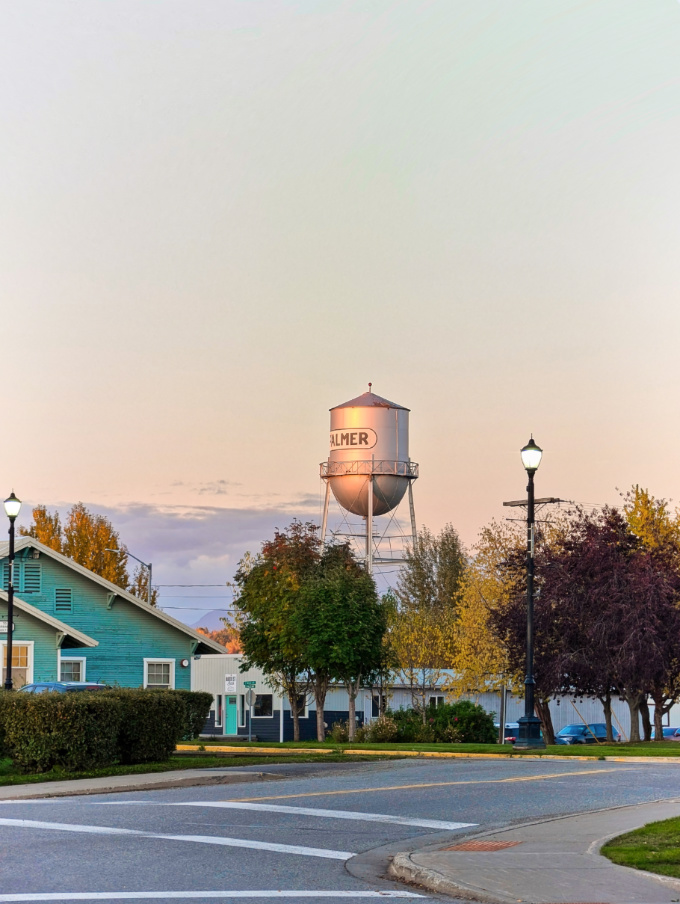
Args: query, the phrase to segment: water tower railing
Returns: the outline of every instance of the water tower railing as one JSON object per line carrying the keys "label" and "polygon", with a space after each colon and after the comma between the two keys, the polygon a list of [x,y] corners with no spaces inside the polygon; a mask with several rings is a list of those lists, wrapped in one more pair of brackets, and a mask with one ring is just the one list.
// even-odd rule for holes
{"label": "water tower railing", "polygon": [[352,460],[350,461],[328,461],[320,463],[320,476],[325,479],[337,476],[358,475],[390,475],[404,477],[411,480],[419,478],[419,464],[412,462],[385,460]]}

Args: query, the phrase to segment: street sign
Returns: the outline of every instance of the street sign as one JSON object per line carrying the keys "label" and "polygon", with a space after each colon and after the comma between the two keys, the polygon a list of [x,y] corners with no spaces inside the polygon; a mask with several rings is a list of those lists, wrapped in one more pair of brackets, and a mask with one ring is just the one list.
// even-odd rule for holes
{"label": "street sign", "polygon": [[256,681],[245,681],[243,685],[247,688],[255,688],[256,686]]}
{"label": "street sign", "polygon": [[237,675],[225,675],[225,693],[228,695],[232,695],[236,693],[237,689]]}
{"label": "street sign", "polygon": [[249,707],[253,706],[256,700],[256,696],[255,692],[250,688],[245,695],[246,702]]}
{"label": "street sign", "polygon": [[[0,622],[0,634],[5,633],[7,633],[8,627],[8,620],[3,620],[1,621]],[[14,632],[15,628],[14,622],[12,625],[12,632]],[[253,685],[254,687],[254,682]]]}

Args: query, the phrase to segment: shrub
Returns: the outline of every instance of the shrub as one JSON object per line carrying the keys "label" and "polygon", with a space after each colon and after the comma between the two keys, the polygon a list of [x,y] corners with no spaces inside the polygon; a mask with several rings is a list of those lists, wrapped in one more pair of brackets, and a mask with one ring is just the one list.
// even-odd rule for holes
{"label": "shrub", "polygon": [[401,710],[390,713],[397,727],[397,741],[407,743],[434,743],[438,742],[457,743],[494,743],[496,739],[496,731],[493,721],[493,714],[489,714],[479,705],[467,700],[461,700],[454,703],[428,707],[423,721],[423,714],[411,709]]}
{"label": "shrub", "polygon": [[12,692],[11,699],[3,702],[2,710],[6,750],[11,755],[15,765],[25,772],[44,772],[58,765],[70,771],[81,771],[116,763],[119,759],[118,739],[121,725],[122,707],[118,699],[111,694],[92,693],[64,694],[55,693],[37,694],[23,694]]}
{"label": "shrub", "polygon": [[110,698],[114,696],[121,701],[123,711],[121,728],[119,738],[121,763],[129,764],[160,761],[167,760],[174,750],[177,742],[182,739],[186,731],[187,708],[181,695],[172,691],[160,690],[120,689],[106,694]]}
{"label": "shrub", "polygon": [[176,743],[186,737],[194,737],[201,731],[212,701],[212,695],[201,692],[129,689],[120,688],[104,692],[54,693],[33,694],[0,691],[0,754],[11,756],[16,766],[24,771],[43,772],[57,766],[69,771],[84,771],[121,762],[127,764],[167,760],[174,750]]}
{"label": "shrub", "polygon": [[401,709],[390,714],[397,726],[398,733],[397,740],[404,743],[432,743],[435,739],[435,737],[432,725],[429,721],[424,722],[421,714],[411,709]]}
{"label": "shrub", "polygon": [[169,692],[178,695],[185,705],[185,730],[180,740],[190,740],[198,737],[203,730],[205,722],[213,704],[213,695],[207,692],[197,691],[176,690]]}
{"label": "shrub", "polygon": [[333,724],[327,734],[327,738],[337,743],[346,743],[349,739],[349,722],[336,721]]}
{"label": "shrub", "polygon": [[497,733],[494,726],[493,715],[486,712],[483,707],[468,700],[460,700],[450,704],[445,704],[438,707],[430,707],[427,711],[427,719],[432,726],[436,741],[446,741],[462,743],[495,743]]}
{"label": "shrub", "polygon": [[0,758],[5,757],[9,755],[5,741],[5,710],[12,698],[12,693],[7,692],[3,689],[0,689]]}
{"label": "shrub", "polygon": [[366,734],[366,739],[371,742],[378,743],[388,743],[396,740],[398,735],[398,729],[397,724],[390,714],[384,714],[374,721],[367,727]]}

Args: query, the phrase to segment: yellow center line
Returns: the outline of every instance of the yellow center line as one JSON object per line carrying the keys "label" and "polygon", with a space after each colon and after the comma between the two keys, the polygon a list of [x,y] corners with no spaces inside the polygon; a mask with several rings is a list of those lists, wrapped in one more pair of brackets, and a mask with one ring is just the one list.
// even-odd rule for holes
{"label": "yellow center line", "polygon": [[417,789],[426,788],[453,786],[538,781],[549,779],[596,774],[619,771],[618,769],[594,769],[533,776],[522,776],[499,779],[492,779],[422,783],[382,787],[310,792],[262,797],[232,798],[227,800],[237,802],[253,802],[324,796],[331,796]]}

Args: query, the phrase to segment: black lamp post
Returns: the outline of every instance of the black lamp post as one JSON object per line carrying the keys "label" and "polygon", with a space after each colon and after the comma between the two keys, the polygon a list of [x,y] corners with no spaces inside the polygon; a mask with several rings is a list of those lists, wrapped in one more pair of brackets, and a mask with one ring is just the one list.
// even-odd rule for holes
{"label": "black lamp post", "polygon": [[12,491],[10,495],[4,502],[5,511],[10,521],[9,534],[9,573],[7,594],[8,598],[8,613],[5,681],[4,686],[5,690],[13,690],[12,673],[13,645],[13,600],[14,592],[13,569],[15,554],[15,520],[21,510],[21,502]]}
{"label": "black lamp post", "polygon": [[540,464],[542,451],[534,441],[532,436],[529,442],[521,451],[522,462],[528,474],[527,527],[527,549],[526,560],[527,582],[527,631],[526,654],[525,705],[525,715],[519,719],[519,730],[515,748],[522,749],[545,748],[545,742],[541,736],[541,721],[535,714],[535,681],[533,671],[534,661],[534,594],[533,590],[534,568],[534,525],[535,521],[534,508],[534,475]]}

